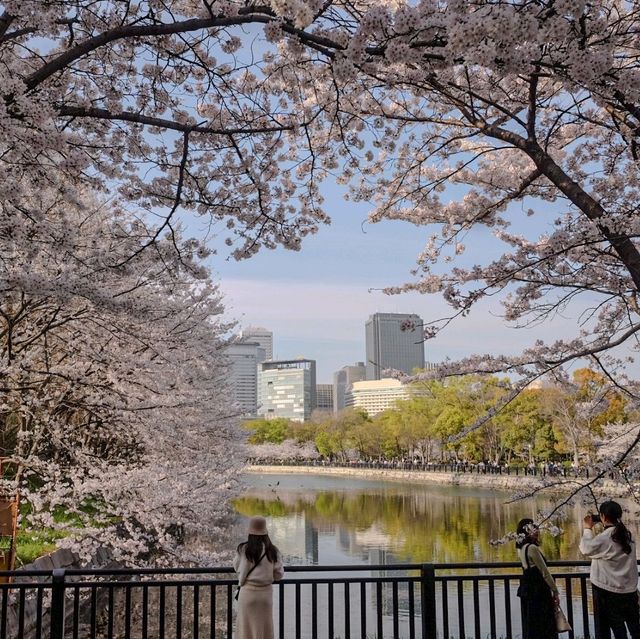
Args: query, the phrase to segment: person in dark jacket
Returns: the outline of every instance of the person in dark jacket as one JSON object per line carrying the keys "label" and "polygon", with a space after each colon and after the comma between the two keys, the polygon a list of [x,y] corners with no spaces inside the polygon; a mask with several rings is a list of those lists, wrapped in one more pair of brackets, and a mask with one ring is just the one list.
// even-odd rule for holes
{"label": "person in dark jacket", "polygon": [[517,593],[521,600],[523,639],[558,639],[558,634],[556,629],[555,608],[559,602],[558,590],[554,580],[547,567],[544,557],[539,548],[539,529],[534,523],[532,519],[523,519],[518,523],[516,547],[523,569],[523,573]]}

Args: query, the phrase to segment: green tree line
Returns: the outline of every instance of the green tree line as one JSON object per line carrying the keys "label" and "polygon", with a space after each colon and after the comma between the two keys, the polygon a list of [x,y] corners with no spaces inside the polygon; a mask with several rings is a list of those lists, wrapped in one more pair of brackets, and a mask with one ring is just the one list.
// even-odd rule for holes
{"label": "green tree line", "polygon": [[371,417],[359,409],[347,409],[336,414],[318,412],[307,422],[290,422],[285,419],[259,419],[246,422],[250,444],[280,444],[290,439],[300,443],[313,442],[319,454],[328,459],[344,461],[355,456],[364,459],[417,459],[424,463],[444,461],[459,461],[522,464],[542,461],[555,462],[566,460],[577,465],[594,460],[598,438],[602,438],[607,424],[626,422],[631,418],[625,398],[599,373],[588,368],[575,370],[570,381],[546,387],[525,389],[480,428],[464,436],[464,431],[511,391],[508,380],[492,376],[473,375],[442,381],[435,380],[413,384],[410,399],[397,402],[396,407]]}

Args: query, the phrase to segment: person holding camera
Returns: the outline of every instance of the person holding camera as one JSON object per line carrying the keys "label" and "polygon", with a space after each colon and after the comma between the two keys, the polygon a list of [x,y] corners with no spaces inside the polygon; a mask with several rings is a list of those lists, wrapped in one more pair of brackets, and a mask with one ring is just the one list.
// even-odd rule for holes
{"label": "person holding camera", "polygon": [[[632,639],[640,639],[640,610],[638,602],[638,569],[635,545],[631,534],[622,521],[622,508],[617,502],[607,501],[600,504],[599,515],[587,515],[583,521],[583,533],[579,548],[581,553],[592,559],[590,574],[593,592],[595,629],[595,639],[610,639],[610,630],[616,639],[626,639],[628,630]],[[600,534],[594,534],[593,525],[601,522],[604,528]]]}
{"label": "person holding camera", "polygon": [[534,523],[532,519],[526,518],[518,522],[516,547],[523,569],[523,573],[517,593],[521,600],[523,639],[558,639],[555,615],[555,609],[559,602],[558,590],[553,577],[548,570],[545,559],[539,548],[539,528]]}

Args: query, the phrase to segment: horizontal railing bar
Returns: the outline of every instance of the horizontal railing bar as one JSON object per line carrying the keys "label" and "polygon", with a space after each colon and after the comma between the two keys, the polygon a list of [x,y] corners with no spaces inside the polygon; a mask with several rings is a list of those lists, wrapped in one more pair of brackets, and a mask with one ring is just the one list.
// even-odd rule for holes
{"label": "horizontal railing bar", "polygon": [[[466,563],[462,562],[425,564],[412,563],[408,564],[336,565],[284,566],[288,574],[302,572],[306,573],[319,572],[362,572],[383,571],[387,573],[392,572],[401,572],[420,571],[424,565],[431,565],[435,571],[498,569],[508,568],[520,569],[522,565],[518,562],[482,562]],[[231,567],[204,567],[200,568],[132,568],[110,569],[65,569],[65,576],[72,577],[90,576],[97,577],[117,576],[174,575],[205,575],[232,574],[236,571]],[[0,576],[10,576],[19,578],[30,577],[51,577],[53,572],[44,570],[24,571],[10,571],[2,570]],[[591,562],[582,560],[573,561],[548,561],[547,566],[554,568],[589,567]],[[27,585],[23,581],[10,584],[0,584],[0,588],[9,586],[14,588]],[[41,582],[33,582],[32,587],[45,585]],[[222,584],[225,580],[214,580],[217,584]],[[202,584],[207,582],[198,581]]]}
{"label": "horizontal railing bar", "polygon": [[[65,574],[74,576],[91,575],[175,574],[229,574],[234,572],[233,567],[193,567],[191,568],[130,568],[108,569],[66,569]],[[378,570],[395,571],[420,570],[424,563],[408,563],[404,564],[342,565],[316,565],[302,566],[298,565],[286,566],[287,572],[364,571]],[[517,562],[456,562],[452,563],[435,563],[431,564],[435,570],[505,568],[520,568],[521,564]],[[51,576],[51,571],[0,571],[0,576]],[[548,561],[547,565],[551,566],[566,567],[589,566],[591,562],[584,560],[571,560],[567,561]]]}
{"label": "horizontal railing bar", "polygon": [[[216,587],[224,587],[237,585],[237,580],[202,580],[192,579],[190,580],[152,580],[134,581],[130,580],[122,581],[115,580],[97,581],[70,581],[65,585],[69,588],[77,588],[81,590],[93,588],[111,588],[142,589],[162,586],[167,587],[187,586]],[[419,583],[421,579],[420,575],[394,576],[371,576],[351,577],[329,576],[325,578],[304,577],[282,580],[282,584],[302,584],[325,583],[331,582],[339,584],[384,583]],[[516,581],[521,577],[519,573],[500,574],[464,575],[435,575],[436,582],[493,582],[507,579]],[[16,589],[51,589],[51,584],[44,584],[40,582],[30,583],[0,584],[0,591]],[[586,572],[553,572],[553,577],[575,579],[586,578],[590,574]]]}

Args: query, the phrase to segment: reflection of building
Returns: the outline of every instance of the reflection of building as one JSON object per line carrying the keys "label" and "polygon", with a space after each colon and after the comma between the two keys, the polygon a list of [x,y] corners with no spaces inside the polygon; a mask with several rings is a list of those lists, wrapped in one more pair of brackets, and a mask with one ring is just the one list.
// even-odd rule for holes
{"label": "reflection of building", "polygon": [[333,411],[337,412],[345,408],[345,403],[346,393],[350,390],[353,383],[357,381],[361,381],[366,379],[366,368],[363,362],[357,362],[352,366],[344,366],[333,375]]}
{"label": "reflection of building", "polygon": [[366,379],[371,380],[380,380],[385,369],[395,369],[410,374],[416,369],[423,369],[425,364],[424,349],[424,340],[422,332],[423,320],[415,314],[377,313],[369,317],[365,325],[366,341]]}
{"label": "reflection of building", "polygon": [[366,564],[387,564],[397,562],[392,550],[398,546],[400,540],[391,536],[383,531],[376,521],[366,529],[355,529],[339,525],[332,531],[335,536],[338,547],[344,552],[350,555],[359,557]]}
{"label": "reflection of building", "polygon": [[355,382],[350,390],[347,394],[345,402],[347,407],[352,407],[361,409],[366,411],[369,416],[373,416],[388,409],[394,408],[397,402],[401,400],[407,400],[410,396],[410,387],[401,383],[398,379],[386,379],[367,381]]}
{"label": "reflection of building", "polygon": [[[409,590],[412,584],[399,584],[395,596],[392,583],[382,583],[380,591],[380,602],[382,615],[393,617],[394,613],[394,596],[397,597],[398,614],[410,614],[411,608]],[[389,569],[371,570],[371,576],[384,578],[406,576],[406,572],[392,569],[393,564],[399,563],[399,558],[390,551],[382,549],[373,549],[369,554],[369,564],[374,565],[388,565]],[[421,600],[419,587],[416,583],[414,587],[413,608],[414,614],[419,617],[421,613]],[[369,596],[372,608],[377,608],[377,594],[376,589],[372,588]]]}
{"label": "reflection of building", "polygon": [[296,421],[305,421],[309,419],[316,406],[316,365],[315,360],[297,359],[266,362],[260,363],[258,367],[258,414],[268,419],[280,417]]}
{"label": "reflection of building", "polygon": [[274,541],[284,556],[297,559],[302,563],[318,564],[318,533],[308,518],[302,512],[282,517],[274,517],[269,519],[268,527],[270,536]]}
{"label": "reflection of building", "polygon": [[226,350],[226,354],[230,362],[230,384],[235,402],[240,406],[243,416],[255,417],[257,413],[257,369],[258,363],[264,360],[265,353],[258,343],[250,342],[237,342],[229,346]]}
{"label": "reflection of building", "polygon": [[273,333],[264,328],[258,327],[247,327],[241,331],[241,337],[243,341],[258,343],[264,350],[266,360],[273,360]]}
{"label": "reflection of building", "polygon": [[316,409],[322,411],[330,412],[333,411],[333,384],[317,384],[317,400]]}
{"label": "reflection of building", "polygon": [[[354,543],[358,546],[369,549],[375,549],[386,553],[388,549],[392,549],[398,545],[399,540],[384,532],[376,522],[372,524],[369,528],[362,530],[356,529],[354,533]],[[388,563],[386,561],[378,563]]]}

